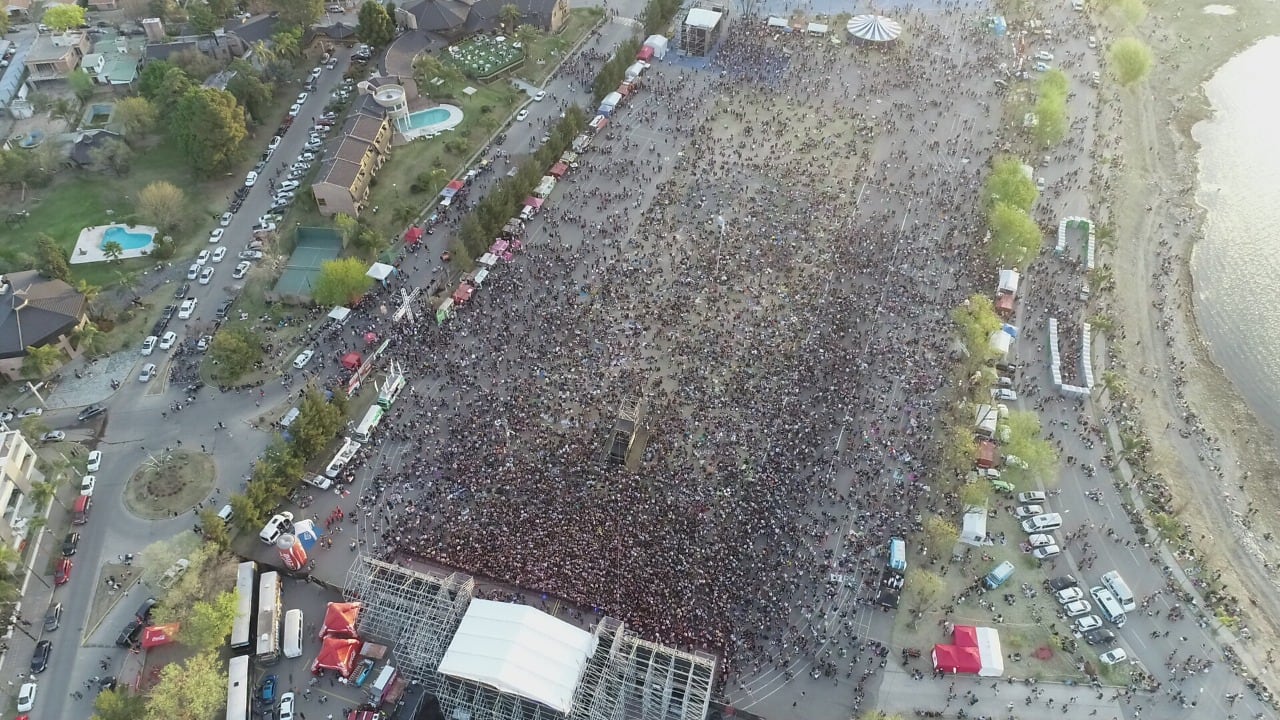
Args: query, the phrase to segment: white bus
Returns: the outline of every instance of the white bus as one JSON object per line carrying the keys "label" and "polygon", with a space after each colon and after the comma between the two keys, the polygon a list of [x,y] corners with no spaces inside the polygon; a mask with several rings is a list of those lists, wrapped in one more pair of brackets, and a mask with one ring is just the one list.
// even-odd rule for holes
{"label": "white bus", "polygon": [[375,405],[370,407],[366,414],[354,430],[352,436],[357,442],[366,443],[370,441],[373,432],[379,424],[385,411],[380,405]]}
{"label": "white bus", "polygon": [[1122,607],[1111,592],[1102,586],[1091,587],[1090,593],[1103,617],[1118,627],[1123,627],[1127,619]]}
{"label": "white bus", "polygon": [[284,618],[284,626],[283,653],[286,658],[296,658],[302,655],[303,614],[303,610],[295,608],[287,611]]}
{"label": "white bus", "polygon": [[280,644],[281,599],[281,582],[277,572],[273,571],[261,574],[259,585],[256,652],[254,658],[258,663],[266,665],[272,664],[279,660]]}
{"label": "white bus", "polygon": [[248,561],[239,564],[235,589],[236,593],[236,608],[230,640],[230,646],[233,651],[245,650],[249,647],[252,637],[252,631],[251,627],[257,579],[256,572],[256,563]]}
{"label": "white bus", "polygon": [[227,693],[227,703],[226,720],[249,720],[250,703],[249,660],[247,655],[235,656],[230,659]]}
{"label": "white bus", "polygon": [[1109,589],[1120,604],[1123,609],[1127,612],[1136,610],[1136,603],[1134,595],[1118,571],[1114,570],[1103,575],[1101,579],[1104,586]]}
{"label": "white bus", "polygon": [[395,402],[406,385],[406,377],[401,373],[397,373],[387,378],[386,382],[379,388],[380,392],[376,404],[384,409],[390,409]]}

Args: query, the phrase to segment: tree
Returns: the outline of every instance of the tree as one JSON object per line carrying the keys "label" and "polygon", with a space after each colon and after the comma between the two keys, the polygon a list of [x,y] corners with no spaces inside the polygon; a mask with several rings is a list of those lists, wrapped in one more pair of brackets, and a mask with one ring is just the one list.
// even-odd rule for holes
{"label": "tree", "polygon": [[11,27],[10,19],[8,13],[0,13],[0,36],[7,34]]}
{"label": "tree", "polygon": [[[268,518],[268,512],[270,505],[260,504],[247,494],[237,494],[230,497],[229,502],[233,510],[233,523],[244,532],[256,531],[261,528]],[[251,483],[249,490],[253,488]]]}
{"label": "tree", "polygon": [[189,3],[186,7],[188,14],[188,20],[193,30],[200,34],[210,33],[221,25],[220,20],[205,3]]}
{"label": "tree", "polygon": [[143,98],[154,101],[160,96],[168,71],[175,66],[164,60],[155,60],[146,64],[139,75],[138,82],[138,91]]}
{"label": "tree", "polygon": [[267,121],[271,109],[270,104],[273,94],[272,87],[263,81],[253,66],[242,60],[238,60],[231,64],[236,74],[228,81],[227,89],[248,112],[256,123],[263,124]]}
{"label": "tree", "polygon": [[959,538],[959,532],[954,524],[939,515],[930,515],[923,520],[923,539],[927,550],[933,557],[947,557]]}
{"label": "tree", "polygon": [[71,334],[78,350],[83,354],[94,356],[103,352],[106,335],[93,322],[87,322]]}
{"label": "tree", "polygon": [[1132,37],[1123,37],[1113,43],[1108,53],[1109,64],[1112,71],[1123,86],[1130,86],[1144,79],[1149,72],[1154,62],[1154,58],[1150,48],[1139,39]]}
{"label": "tree", "polygon": [[306,462],[319,456],[345,425],[345,419],[341,410],[335,405],[326,401],[324,397],[312,386],[306,392],[299,407],[299,414],[289,429],[295,453]]}
{"label": "tree", "polygon": [[984,191],[985,200],[988,208],[997,201],[1003,201],[1028,212],[1038,197],[1038,191],[1034,182],[1024,169],[1023,163],[1017,158],[1010,156],[1002,156],[994,160],[991,174],[988,177]]}
{"label": "tree", "polygon": [[1131,26],[1135,26],[1141,23],[1145,18],[1147,14],[1147,9],[1142,0],[1110,0],[1107,9],[1117,15],[1127,24]]}
{"label": "tree", "polygon": [[113,119],[118,125],[126,141],[135,141],[144,137],[152,132],[157,121],[157,112],[155,106],[144,97],[128,97],[117,101],[113,110]]}
{"label": "tree", "polygon": [[360,226],[359,221],[355,218],[345,213],[338,213],[334,219],[335,228],[339,231],[344,248],[355,237],[359,230]]}
{"label": "tree", "polygon": [[[283,30],[272,35],[272,42],[275,54],[279,57],[286,58],[298,57],[301,53],[301,30],[297,28]],[[317,5],[319,5],[319,0],[317,0]]]}
{"label": "tree", "polygon": [[988,217],[991,240],[988,251],[992,259],[1003,266],[1020,269],[1024,268],[1037,254],[1042,242],[1042,235],[1039,227],[1027,213],[1006,202],[998,202],[993,205]]}
{"label": "tree", "polygon": [[206,720],[224,707],[226,703],[227,674],[217,652],[210,650],[189,658],[184,664],[170,663],[162,667],[159,680],[151,690],[145,720]]}
{"label": "tree", "polygon": [[522,17],[522,13],[517,5],[512,3],[506,3],[499,9],[498,16],[501,24],[506,31],[513,34]]}
{"label": "tree", "polygon": [[101,249],[109,261],[119,261],[124,250],[123,246],[119,242],[112,240],[104,243]]}
{"label": "tree", "polygon": [[110,170],[118,176],[122,176],[128,173],[134,155],[126,143],[120,140],[112,138],[106,140],[100,145],[90,150],[90,157],[95,168],[100,171]]}
{"label": "tree", "polygon": [[522,49],[527,58],[533,47],[543,36],[542,31],[534,25],[528,24],[522,24],[517,27],[515,33],[516,40],[521,43]]}
{"label": "tree", "polygon": [[373,280],[366,275],[367,269],[366,263],[356,257],[323,262],[312,293],[312,299],[322,306],[343,305],[357,302],[372,285]]}
{"label": "tree", "polygon": [[80,110],[77,104],[69,98],[57,98],[52,104],[49,111],[52,118],[61,120],[70,124],[76,120],[79,116]]}
{"label": "tree", "polygon": [[1002,475],[1007,475],[1015,482],[1027,476],[1050,480],[1056,477],[1058,455],[1052,444],[1042,437],[1040,420],[1035,412],[1014,411],[1002,420],[1009,431],[1009,439],[1001,446],[1005,455],[1020,459],[1017,463],[1007,462],[1002,470]]}
{"label": "tree", "polygon": [[263,354],[261,340],[248,328],[237,326],[226,326],[214,336],[208,355],[217,367],[215,372],[219,379],[229,381],[234,380],[250,370],[261,361]]}
{"label": "tree", "polygon": [[115,689],[99,692],[94,700],[93,720],[136,720],[144,715],[146,707],[146,700],[143,696],[132,693],[127,686],[121,686]]}
{"label": "tree", "polygon": [[279,20],[285,25],[297,30],[300,38],[301,29],[312,27],[324,12],[324,5],[323,0],[269,0],[268,5],[279,13]]}
{"label": "tree", "polygon": [[160,180],[150,183],[139,192],[137,202],[137,211],[144,220],[158,228],[163,233],[173,233],[181,227],[188,214],[188,202],[182,189],[167,181]]}
{"label": "tree", "polygon": [[1065,96],[1061,97],[1054,95],[1044,95],[1039,98],[1034,106],[1037,122],[1032,129],[1032,134],[1037,143],[1044,148],[1052,147],[1060,143],[1065,139],[1069,126],[1067,112],[1067,102]]}
{"label": "tree", "polygon": [[56,32],[60,33],[74,28],[78,28],[86,24],[86,8],[75,5],[56,4],[46,9],[41,17],[41,22]]}
{"label": "tree", "polygon": [[972,482],[963,484],[959,491],[959,496],[961,504],[966,507],[970,507],[974,506],[983,507],[987,507],[991,494],[992,488],[989,482]]}
{"label": "tree", "polygon": [[28,346],[21,367],[22,376],[29,379],[36,379],[45,377],[60,365],[63,357],[61,349],[55,345],[46,345],[41,347]]}
{"label": "tree", "polygon": [[37,252],[38,256],[37,265],[40,274],[48,278],[69,281],[71,276],[67,255],[48,234],[40,233],[37,236]]}
{"label": "tree", "polygon": [[197,172],[208,175],[228,169],[237,157],[241,144],[248,135],[244,111],[231,93],[213,88],[192,87],[182,96],[173,126],[176,138],[186,153],[188,160]]}
{"label": "tree", "polygon": [[383,47],[389,44],[395,37],[395,25],[386,8],[376,0],[365,0],[359,11],[356,32],[357,36],[362,42],[374,47]]}
{"label": "tree", "polygon": [[1002,328],[1003,322],[995,312],[992,300],[984,295],[974,295],[952,311],[952,320],[955,324],[963,342],[970,355],[986,357],[990,334]]}
{"label": "tree", "polygon": [[201,601],[194,603],[181,625],[178,638],[183,644],[201,651],[216,651],[225,643],[231,631],[236,611],[236,590],[219,593],[212,601]]}
{"label": "tree", "polygon": [[200,524],[205,541],[222,551],[230,549],[230,537],[226,522],[219,516],[216,508],[210,506],[201,510],[199,514]]}
{"label": "tree", "polygon": [[95,85],[93,80],[85,70],[77,68],[70,73],[67,77],[67,81],[74,94],[81,104],[85,103],[93,96],[95,89]]}
{"label": "tree", "polygon": [[912,617],[909,624],[913,629],[922,615],[935,607],[945,587],[943,579],[933,572],[913,567],[908,570],[905,579],[905,594]]}

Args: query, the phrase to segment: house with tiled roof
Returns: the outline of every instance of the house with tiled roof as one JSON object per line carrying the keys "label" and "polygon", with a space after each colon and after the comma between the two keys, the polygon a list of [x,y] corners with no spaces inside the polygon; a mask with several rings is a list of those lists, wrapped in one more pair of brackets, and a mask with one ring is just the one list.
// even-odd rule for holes
{"label": "house with tiled roof", "polygon": [[88,303],[85,296],[62,280],[45,278],[37,270],[7,273],[0,277],[0,374],[13,381],[21,380],[21,369],[28,347],[58,346],[66,355],[73,357],[77,354],[70,342],[70,335],[87,322]]}

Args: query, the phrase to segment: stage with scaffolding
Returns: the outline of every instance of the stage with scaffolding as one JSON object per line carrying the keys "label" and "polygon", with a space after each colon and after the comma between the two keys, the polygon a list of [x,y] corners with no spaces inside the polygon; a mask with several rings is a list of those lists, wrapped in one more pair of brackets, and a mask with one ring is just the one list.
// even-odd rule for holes
{"label": "stage with scaffolding", "polygon": [[[473,605],[475,580],[461,573],[442,574],[418,571],[362,556],[349,569],[345,597],[363,603],[358,632],[393,646],[398,669],[420,685],[437,700],[442,717],[455,720],[704,720],[710,705],[716,662],[712,655],[675,649],[636,637],[621,621],[604,616],[587,632],[534,608],[484,600]],[[517,669],[522,635],[525,649],[539,646],[543,637],[588,635],[570,651],[561,650],[554,659],[562,669],[562,676],[554,687],[531,687]],[[491,653],[494,662],[474,663],[475,658]],[[511,665],[510,675],[499,672],[504,663]],[[543,666],[527,668],[529,672],[543,670]]]}

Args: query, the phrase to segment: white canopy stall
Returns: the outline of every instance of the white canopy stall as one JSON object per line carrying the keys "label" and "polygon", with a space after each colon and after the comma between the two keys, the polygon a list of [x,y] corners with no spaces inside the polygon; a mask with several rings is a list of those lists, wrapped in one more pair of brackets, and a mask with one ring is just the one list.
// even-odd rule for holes
{"label": "white canopy stall", "polygon": [[663,59],[667,53],[668,45],[668,39],[664,36],[655,34],[648,37],[644,43],[644,47],[652,48],[653,56],[658,59]]}
{"label": "white canopy stall", "polygon": [[569,715],[574,694],[595,644],[593,635],[532,607],[477,598],[472,600],[438,668],[439,674],[471,681],[542,704],[564,715]]}

